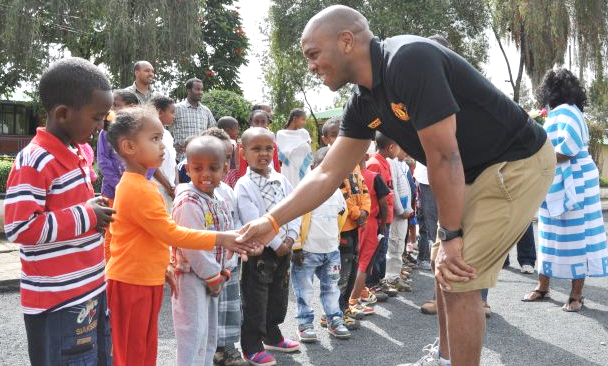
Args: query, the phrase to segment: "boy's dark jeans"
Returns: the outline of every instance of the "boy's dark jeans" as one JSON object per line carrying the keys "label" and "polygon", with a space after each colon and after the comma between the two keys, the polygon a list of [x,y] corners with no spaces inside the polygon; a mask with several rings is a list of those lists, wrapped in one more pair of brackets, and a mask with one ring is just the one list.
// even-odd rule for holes
{"label": "boy's dark jeans", "polygon": [[[533,226],[532,222],[526,231],[523,236],[517,244],[517,259],[520,266],[526,265],[530,265],[534,267],[537,259],[536,252],[534,235]],[[505,262],[505,266],[511,265],[510,264],[509,256],[508,255]]]}
{"label": "boy's dark jeans", "polygon": [[418,262],[430,260],[431,244],[428,242],[435,243],[437,232],[437,225],[438,217],[436,203],[430,185],[418,183],[418,195],[417,210],[416,214],[419,226],[418,249],[419,249]]}
{"label": "boy's dark jeans", "polygon": [[31,315],[24,314],[24,318],[28,342],[28,349],[31,365],[36,366],[78,365],[87,366],[107,366],[112,365],[112,348],[110,324],[105,291],[99,295],[83,303],[57,311]]}
{"label": "boy's dark jeans", "polygon": [[278,326],[283,323],[286,315],[288,303],[290,255],[278,257],[273,249],[267,247],[260,256],[250,257],[248,261],[242,263],[241,282],[241,294],[243,310],[243,321],[241,331],[241,345],[244,352],[259,352],[264,350],[263,342],[267,344],[274,344],[279,342],[284,338]]}
{"label": "boy's dark jeans", "polygon": [[380,281],[385,278],[386,272],[386,259],[388,248],[388,234],[390,231],[390,226],[387,225],[386,233],[381,233],[385,236],[378,242],[378,246],[376,250],[368,268],[368,272],[366,280],[366,286],[371,288],[372,287],[379,285]]}
{"label": "boy's dark jeans", "polygon": [[340,244],[339,248],[341,259],[340,279],[338,284],[340,292],[339,304],[341,311],[345,312],[349,305],[348,302],[353,289],[357,273],[358,265],[358,253],[359,231],[357,227],[355,229],[347,231],[341,233]]}

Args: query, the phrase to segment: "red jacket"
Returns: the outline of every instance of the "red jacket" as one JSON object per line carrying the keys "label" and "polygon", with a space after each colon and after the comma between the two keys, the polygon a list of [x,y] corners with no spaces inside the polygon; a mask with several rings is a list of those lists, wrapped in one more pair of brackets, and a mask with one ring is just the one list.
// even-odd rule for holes
{"label": "red jacket", "polygon": [[369,159],[366,164],[367,169],[377,173],[381,176],[391,191],[387,197],[388,209],[389,209],[387,221],[388,224],[392,223],[393,219],[394,199],[394,195],[392,178],[390,168],[390,163],[383,156],[378,153],[374,153]]}

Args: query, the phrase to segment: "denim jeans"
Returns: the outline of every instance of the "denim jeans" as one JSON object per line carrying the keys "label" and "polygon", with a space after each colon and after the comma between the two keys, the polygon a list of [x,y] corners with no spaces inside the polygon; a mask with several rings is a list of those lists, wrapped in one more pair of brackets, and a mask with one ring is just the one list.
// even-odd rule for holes
{"label": "denim jeans", "polygon": [[431,245],[436,241],[437,229],[437,220],[438,222],[436,203],[430,185],[418,183],[418,193],[417,210],[416,214],[419,227],[419,231],[418,244],[419,252],[418,261],[429,261]]}
{"label": "denim jeans", "polygon": [[77,305],[52,312],[45,312],[40,314],[30,315],[24,314],[24,318],[28,342],[28,348],[31,365],[38,366],[72,365],[95,366],[112,366],[112,346],[109,315],[105,291],[95,297]]}
{"label": "denim jeans", "polygon": [[[520,266],[527,265],[535,266],[536,258],[535,240],[534,237],[533,224],[530,225],[523,236],[517,244],[517,259]],[[510,264],[509,256],[506,257],[505,266]]]}
{"label": "denim jeans", "polygon": [[340,291],[338,284],[340,277],[341,260],[339,250],[328,253],[313,253],[304,251],[304,260],[301,266],[292,265],[291,270],[292,283],[297,302],[297,314],[296,318],[299,325],[308,324],[312,324],[314,319],[314,311],[312,306],[312,302],[314,293],[313,286],[314,278],[315,274],[320,281],[320,292],[321,302],[327,319],[331,319],[336,316],[342,316],[343,314],[339,306]]}

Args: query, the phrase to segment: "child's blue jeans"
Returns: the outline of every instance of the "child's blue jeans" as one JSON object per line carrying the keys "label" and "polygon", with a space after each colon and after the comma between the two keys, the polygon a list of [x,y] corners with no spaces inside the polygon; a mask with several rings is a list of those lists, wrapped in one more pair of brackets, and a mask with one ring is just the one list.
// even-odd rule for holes
{"label": "child's blue jeans", "polygon": [[296,318],[299,325],[312,324],[314,319],[314,311],[312,305],[312,301],[314,293],[313,286],[314,278],[315,274],[320,281],[320,294],[322,305],[326,316],[329,320],[336,316],[344,316],[339,306],[340,291],[338,284],[340,277],[341,260],[339,249],[332,252],[319,254],[304,251],[304,260],[301,266],[292,265],[291,269],[292,275],[292,283],[297,302],[297,314]]}
{"label": "child's blue jeans", "polygon": [[24,314],[24,318],[28,342],[28,348],[31,364],[37,366],[73,365],[94,366],[112,366],[112,360],[111,351],[112,347],[109,314],[106,297],[106,291],[85,302],[53,312],[46,312],[34,315]]}

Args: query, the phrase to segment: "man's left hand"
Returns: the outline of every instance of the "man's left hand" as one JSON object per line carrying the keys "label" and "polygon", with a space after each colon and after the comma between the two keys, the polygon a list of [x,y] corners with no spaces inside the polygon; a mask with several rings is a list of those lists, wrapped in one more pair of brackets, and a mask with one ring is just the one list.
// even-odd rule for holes
{"label": "man's left hand", "polygon": [[449,285],[449,281],[460,282],[465,282],[477,277],[476,270],[472,267],[464,262],[462,255],[464,245],[462,237],[459,237],[449,241],[441,242],[437,254],[435,261],[435,277],[437,282],[445,289],[449,291],[451,290],[451,286]]}

